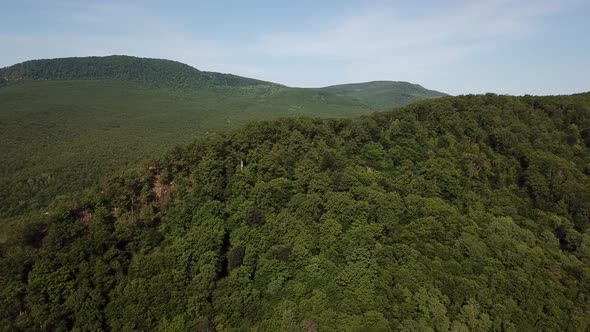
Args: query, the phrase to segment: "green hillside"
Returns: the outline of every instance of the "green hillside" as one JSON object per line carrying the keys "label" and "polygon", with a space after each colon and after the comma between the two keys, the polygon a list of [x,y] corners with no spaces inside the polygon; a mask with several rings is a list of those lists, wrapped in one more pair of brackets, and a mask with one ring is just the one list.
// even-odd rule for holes
{"label": "green hillside", "polygon": [[170,60],[143,58],[127,56],[115,55],[102,57],[81,57],[33,60],[0,69],[0,79],[9,84],[25,80],[110,80],[133,81],[149,87],[188,90],[202,89],[206,87],[221,86],[277,85],[276,84],[229,74],[225,74],[201,71],[182,63]]}
{"label": "green hillside", "polygon": [[371,109],[354,100],[308,89],[296,89],[273,85],[262,85],[231,87],[223,86],[204,88],[189,91],[151,88],[137,82],[112,80],[60,81],[43,80],[35,81],[26,80],[0,89],[0,153],[6,157],[0,159],[0,215],[13,215],[24,211],[44,209],[48,201],[54,197],[94,184],[101,177],[137,164],[140,160],[158,155],[176,144],[186,144],[199,137],[233,128],[252,120],[262,120],[291,116],[343,117],[371,113]]}
{"label": "green hillside", "polygon": [[49,213],[17,218],[5,228],[0,253],[0,326],[9,331],[49,330],[272,331],[587,331],[590,327],[590,94],[554,97],[512,97],[489,94],[442,98],[419,102],[400,109],[352,119],[286,119],[252,124],[172,150],[160,159],[124,173],[92,189],[52,203]]}
{"label": "green hillside", "polygon": [[161,153],[175,144],[187,144],[195,138],[236,127],[249,121],[296,116],[344,117],[368,114],[374,110],[365,101],[332,93],[327,89],[299,89],[239,76],[202,71],[175,61],[124,56],[66,58],[29,61],[0,69],[0,153],[11,158],[0,159],[0,218],[32,210],[43,210],[49,199],[96,183],[101,177],[135,164],[141,160]]}
{"label": "green hillside", "polygon": [[375,109],[384,110],[406,105],[420,100],[447,96],[447,94],[432,90],[426,89],[419,85],[406,82],[384,81],[375,81],[371,82],[336,85],[320,88],[320,90],[336,94],[337,95],[351,97],[356,99]]}

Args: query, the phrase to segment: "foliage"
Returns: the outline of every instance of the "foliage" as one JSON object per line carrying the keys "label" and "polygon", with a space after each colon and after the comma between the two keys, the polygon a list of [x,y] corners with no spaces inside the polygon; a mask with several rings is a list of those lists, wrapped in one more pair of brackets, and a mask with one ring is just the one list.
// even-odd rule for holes
{"label": "foliage", "polygon": [[[288,116],[348,117],[370,113],[374,109],[353,98],[335,95],[327,89],[300,89],[233,75],[202,71],[175,61],[124,56],[64,58],[29,61],[0,69],[0,153],[5,156],[0,163],[0,219],[31,211],[44,211],[50,199],[97,183],[99,179],[138,164],[140,160],[162,153],[173,145],[189,143],[196,138],[233,128],[251,120],[266,120]],[[429,96],[419,94],[407,100],[396,91],[405,91],[405,84],[391,88],[384,92],[398,101],[404,103]]]}
{"label": "foliage", "polygon": [[420,102],[401,109],[353,119],[287,119],[249,124],[243,128],[174,149],[158,161],[116,177],[92,189],[53,202],[48,216],[35,214],[11,220],[0,253],[0,325],[6,330],[62,330],[375,331],[584,331],[590,327],[590,192],[588,136],[590,125],[590,94],[556,97],[509,97],[488,94],[445,98]]}
{"label": "foliage", "polygon": [[163,153],[173,145],[189,143],[195,139],[231,129],[252,120],[262,120],[288,116],[345,117],[369,113],[373,110],[353,100],[307,89],[298,89],[276,86],[225,87],[207,88],[187,92],[147,88],[131,82],[110,81],[27,81],[0,89],[0,153],[5,157],[0,159],[0,217],[30,211],[46,212],[45,205],[54,197],[96,184],[100,178],[112,175],[124,169],[138,165],[141,160]]}

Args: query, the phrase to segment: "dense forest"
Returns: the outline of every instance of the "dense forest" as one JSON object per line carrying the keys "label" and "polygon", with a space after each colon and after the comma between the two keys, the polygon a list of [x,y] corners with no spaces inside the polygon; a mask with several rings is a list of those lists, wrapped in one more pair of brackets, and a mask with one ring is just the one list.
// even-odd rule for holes
{"label": "dense forest", "polygon": [[172,60],[144,58],[120,55],[100,57],[80,57],[31,60],[8,67],[0,69],[0,78],[9,83],[27,80],[109,80],[134,81],[150,87],[173,89],[190,90],[200,89],[205,87],[228,86],[277,85],[277,84],[229,74],[201,71],[188,65]]}
{"label": "dense forest", "polygon": [[52,202],[47,214],[34,213],[16,218],[5,227],[0,249],[0,325],[5,331],[133,330],[189,331],[584,331],[590,327],[590,94],[553,97],[512,97],[489,94],[442,98],[418,102],[404,108],[351,119],[287,119],[256,123],[170,150],[165,156],[112,178],[91,189]]}
{"label": "dense forest", "polygon": [[[33,60],[0,69],[0,154],[12,157],[0,159],[0,224],[8,217],[31,211],[45,211],[45,207],[52,198],[96,184],[100,179],[137,165],[143,159],[162,154],[174,144],[188,144],[196,138],[238,127],[250,121],[302,116],[313,117],[349,117],[372,113],[377,109],[405,104],[415,100],[444,95],[404,82],[363,83],[354,85],[355,95],[348,95],[333,87],[322,89],[295,88],[234,75],[202,71],[176,61],[125,56],[108,56]],[[371,106],[369,99],[379,100],[381,107]],[[413,94],[410,99],[403,96]]]}
{"label": "dense forest", "polygon": [[0,158],[0,218],[34,210],[43,210],[51,198],[96,184],[99,179],[137,165],[143,159],[162,154],[174,144],[188,144],[196,138],[232,129],[251,121],[291,116],[326,117],[348,117],[371,113],[373,110],[356,101],[325,93],[309,90],[269,86],[207,89],[186,93],[173,93],[160,89],[147,89],[127,82],[119,83],[112,81],[36,81],[0,89],[0,153],[11,158]]}

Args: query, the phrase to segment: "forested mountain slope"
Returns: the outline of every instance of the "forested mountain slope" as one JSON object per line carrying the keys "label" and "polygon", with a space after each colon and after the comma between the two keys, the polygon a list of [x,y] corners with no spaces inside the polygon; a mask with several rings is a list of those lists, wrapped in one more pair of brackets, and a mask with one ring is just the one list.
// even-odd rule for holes
{"label": "forested mountain slope", "polygon": [[322,331],[582,331],[590,327],[590,177],[590,94],[555,97],[511,97],[492,94],[443,98],[419,102],[401,109],[353,119],[288,119],[257,123],[172,150],[164,157],[114,178],[93,189],[53,203],[48,215],[28,215],[5,229],[0,255],[0,325],[6,330],[77,330]]}
{"label": "forested mountain slope", "polygon": [[301,89],[234,75],[202,71],[175,61],[116,55],[103,57],[86,57],[33,60],[0,69],[0,154],[11,157],[0,159],[0,222],[5,217],[29,211],[44,211],[49,199],[97,183],[98,179],[137,164],[142,159],[159,154],[176,144],[187,144],[195,138],[237,127],[249,121],[301,116],[324,117],[347,117],[368,114],[375,110],[363,97],[394,99],[392,105],[407,103],[421,97],[403,98],[394,87],[382,92],[379,98],[374,94],[359,97],[334,94],[327,89]]}
{"label": "forested mountain slope", "polygon": [[[203,81],[191,81],[188,75],[185,81],[166,82],[170,75],[178,76],[174,68],[184,68],[174,62],[168,72],[169,62],[152,61],[153,68],[144,72],[116,70],[128,78],[103,80],[93,79],[105,75],[87,76],[92,67],[74,67],[70,73],[69,61],[63,60],[69,65],[57,66],[54,77],[88,79],[84,80],[25,80],[11,83],[0,89],[0,154],[5,157],[0,158],[0,217],[33,210],[44,210],[48,201],[54,197],[95,184],[101,177],[114,174],[138,163],[142,159],[161,154],[175,144],[188,144],[196,138],[237,127],[249,121],[301,116],[322,117],[348,117],[371,113],[372,109],[353,99],[310,89],[299,89],[270,84],[240,86],[214,85],[226,76],[210,80],[201,72],[189,67],[197,73],[196,79],[207,78]],[[144,68],[142,58],[130,68]],[[239,78],[238,85],[258,81]],[[51,66],[41,66],[39,70],[50,70]],[[160,72],[159,67],[162,63],[167,69]],[[141,72],[142,77],[127,77]],[[180,85],[192,89],[176,88]],[[159,78],[157,81],[140,81]]]}
{"label": "forested mountain slope", "polygon": [[229,74],[201,71],[190,66],[179,62],[161,59],[142,58],[122,55],[99,57],[79,57],[33,60],[0,69],[0,79],[4,79],[5,83],[11,83],[26,80],[111,80],[134,81],[150,87],[173,89],[192,90],[216,86],[277,85],[272,83]]}
{"label": "forested mountain slope", "polygon": [[346,84],[329,86],[319,90],[333,93],[337,95],[351,97],[356,99],[375,109],[386,110],[396,107],[403,106],[420,100],[448,96],[444,93],[427,89],[417,84],[413,84],[408,82],[394,81],[374,81],[370,82]]}

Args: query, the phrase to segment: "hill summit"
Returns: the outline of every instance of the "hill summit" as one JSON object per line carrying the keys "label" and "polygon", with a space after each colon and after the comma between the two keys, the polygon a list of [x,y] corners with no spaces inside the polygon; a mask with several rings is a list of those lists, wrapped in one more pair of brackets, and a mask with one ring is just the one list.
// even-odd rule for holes
{"label": "hill summit", "polygon": [[0,69],[0,79],[6,82],[26,80],[116,80],[135,81],[151,87],[185,89],[189,90],[217,86],[230,86],[237,87],[257,85],[277,85],[272,83],[230,74],[202,71],[188,65],[176,61],[160,59],[144,58],[121,55],[113,55],[101,57],[96,56],[33,60]]}
{"label": "hill summit", "polygon": [[370,81],[372,82],[356,83],[328,86],[320,89],[341,96],[351,97],[360,101],[373,108],[380,109],[403,106],[419,100],[448,96],[447,94],[437,91],[426,89],[420,85],[402,81]]}

